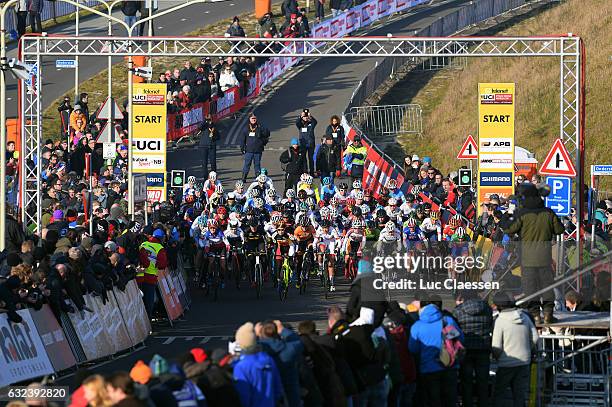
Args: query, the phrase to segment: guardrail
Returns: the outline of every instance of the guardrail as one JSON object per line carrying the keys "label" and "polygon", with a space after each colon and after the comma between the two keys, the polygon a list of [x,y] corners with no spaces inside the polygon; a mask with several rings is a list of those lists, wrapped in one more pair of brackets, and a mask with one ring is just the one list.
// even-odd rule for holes
{"label": "guardrail", "polygon": [[396,136],[402,134],[411,134],[420,136],[422,132],[422,109],[420,105],[416,104],[405,104],[401,105],[386,105],[360,106],[352,107],[350,113],[352,122],[357,122],[369,134],[375,137],[390,135]]}

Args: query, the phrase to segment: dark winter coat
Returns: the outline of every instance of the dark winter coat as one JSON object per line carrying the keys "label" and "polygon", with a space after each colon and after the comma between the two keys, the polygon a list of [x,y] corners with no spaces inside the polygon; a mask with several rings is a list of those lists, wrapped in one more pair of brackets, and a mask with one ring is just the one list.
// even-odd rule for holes
{"label": "dark winter coat", "polygon": [[269,140],[270,134],[269,130],[265,128],[258,124],[254,131],[251,131],[250,124],[248,124],[243,131],[241,141],[241,149],[243,152],[254,153],[262,153],[265,147]]}
{"label": "dark winter coat", "polygon": [[491,339],[493,324],[492,309],[485,301],[478,299],[469,299],[456,307],[453,313],[456,320],[464,334],[464,346],[469,350],[491,350]]}
{"label": "dark winter coat", "polygon": [[123,1],[121,5],[121,9],[122,13],[126,16],[135,16],[139,10],[140,8],[140,2],[136,1]]}
{"label": "dark winter coat", "polygon": [[339,148],[336,144],[329,145],[325,143],[319,147],[318,152],[316,158],[316,165],[317,171],[333,173],[340,169],[340,156],[341,154]]}
{"label": "dark winter coat", "polygon": [[5,226],[6,238],[5,245],[7,253],[17,252],[17,253],[21,252],[21,245],[25,239],[25,235],[22,228],[19,224],[15,218],[10,215],[6,215],[5,222]]}
{"label": "dark winter coat", "polygon": [[310,121],[304,122],[300,115],[297,119],[295,124],[297,128],[299,133],[299,137],[300,145],[306,147],[312,147],[316,144],[315,135],[315,128],[317,124],[317,120],[313,117],[310,117]]}
{"label": "dark winter coat", "polygon": [[382,290],[377,290],[373,288],[372,280],[378,277],[372,273],[358,275],[351,285],[350,292],[350,297],[347,306],[346,313],[351,321],[357,319],[360,315],[361,306],[374,309],[374,327],[379,326],[382,322],[386,311],[388,307],[388,303],[385,299]]}
{"label": "dark winter coat", "polygon": [[336,371],[336,365],[332,356],[324,347],[315,342],[311,336],[307,335],[299,335],[304,347],[304,354],[312,363],[314,372],[319,388],[325,397],[325,402],[324,406],[329,407],[342,407],[346,405],[346,400],[345,391],[341,380]]}
{"label": "dark winter coat", "polygon": [[299,175],[305,172],[306,160],[305,154],[303,149],[299,145],[297,149],[289,148],[282,153],[280,157],[280,161],[286,173],[295,175]]}
{"label": "dark winter coat", "polygon": [[220,134],[218,129],[214,124],[210,125],[206,122],[203,122],[201,128],[201,135],[199,143],[199,148],[210,148],[211,146],[215,146],[220,137]]}

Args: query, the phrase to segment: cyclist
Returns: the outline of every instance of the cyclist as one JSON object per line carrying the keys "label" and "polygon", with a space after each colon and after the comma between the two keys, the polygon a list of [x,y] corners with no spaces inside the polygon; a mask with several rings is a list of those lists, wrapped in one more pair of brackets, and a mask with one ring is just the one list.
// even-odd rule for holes
{"label": "cyclist", "polygon": [[450,278],[457,278],[457,271],[454,265],[461,266],[465,263],[458,264],[458,258],[467,256],[469,252],[470,243],[470,239],[464,228],[459,225],[450,239],[451,245],[451,249],[450,256],[453,260],[453,264],[449,270],[448,270]]}
{"label": "cyclist", "polygon": [[327,201],[328,201],[333,197],[334,197],[337,191],[337,189],[335,185],[332,181],[332,177],[324,177],[322,180],[321,195],[321,199]]}
{"label": "cyclist", "polygon": [[377,201],[373,199],[372,193],[369,189],[365,189],[364,192],[364,203],[368,205],[370,207],[370,211],[373,212],[377,205]]}
{"label": "cyclist", "polygon": [[386,184],[387,189],[389,190],[389,194],[390,198],[395,198],[397,201],[398,205],[402,206],[401,205],[406,199],[404,194],[399,187],[398,188],[397,181],[394,179],[389,179]]}
{"label": "cyclist", "polygon": [[394,222],[398,224],[401,222],[402,217],[402,213],[400,209],[398,207],[398,203],[396,198],[391,197],[388,201],[388,206],[385,207],[385,211],[390,219]]}
{"label": "cyclist", "polygon": [[388,256],[401,251],[402,244],[402,240],[400,232],[393,221],[388,221],[385,226],[381,231],[379,235],[378,240],[375,247],[377,251],[380,256]]}
{"label": "cyclist", "polygon": [[268,188],[265,193],[265,204],[271,206],[269,207],[273,207],[278,203],[276,191],[272,186],[272,188]]}
{"label": "cyclist", "polygon": [[230,192],[227,196],[227,205],[230,212],[242,212],[243,208],[243,206],[236,200],[236,196],[234,192]]}
{"label": "cyclist", "polygon": [[460,216],[455,215],[450,219],[449,219],[448,223],[444,226],[442,236],[443,234],[443,240],[447,241],[451,241],[452,236],[454,235],[456,230],[460,225]]}
{"label": "cyclist", "polygon": [[275,268],[274,272],[279,282],[283,278],[281,271],[283,261],[283,257],[287,257],[292,269],[294,264],[295,246],[295,240],[293,235],[288,230],[284,222],[281,221],[272,236],[272,241],[275,259]]}
{"label": "cyclist", "polygon": [[187,182],[183,187],[183,194],[182,196],[184,201],[187,195],[194,194],[192,192],[194,189],[196,181],[196,177],[194,176],[188,176],[187,178]]}
{"label": "cyclist", "polygon": [[[244,233],[240,227],[240,223],[237,219],[233,218],[228,221],[228,225],[225,231],[225,236],[230,246],[230,252],[235,251],[238,255],[237,254],[238,268],[238,276],[242,275],[243,265],[243,261],[242,257],[241,252],[244,242]],[[236,269],[232,271],[236,274]],[[239,289],[239,284],[237,281],[237,285]]]}
{"label": "cyclist", "polygon": [[391,198],[389,189],[385,186],[384,186],[380,189],[378,198],[377,200],[378,204],[379,205],[383,207],[387,207],[389,199]]}
{"label": "cyclist", "polygon": [[349,195],[349,197],[356,198],[357,193],[361,193],[361,199],[363,199],[363,195],[362,184],[361,180],[357,179],[353,181],[352,185],[352,189]]}
{"label": "cyclist", "polygon": [[[254,218],[248,221],[248,227],[244,232],[244,249],[247,260],[247,270],[250,270],[248,277],[252,287],[255,288],[255,281],[254,277],[255,263],[256,259],[254,254],[259,253],[265,253],[266,249],[266,233],[258,220]],[[261,268],[265,270],[265,266]]]}
{"label": "cyclist", "polygon": [[219,228],[223,230],[227,228],[229,218],[228,217],[228,211],[226,207],[224,206],[218,206],[216,210],[216,213],[215,218],[219,224]]}
{"label": "cyclist", "polygon": [[421,229],[423,232],[427,240],[432,241],[442,241],[442,229],[440,221],[440,212],[436,210],[433,210],[428,217],[424,219],[421,225]]}
{"label": "cyclist", "polygon": [[235,182],[235,186],[233,192],[235,198],[237,203],[244,206],[246,201],[247,196],[246,195],[244,189],[244,183],[240,180]]}
{"label": "cyclist", "polygon": [[319,275],[323,274],[323,262],[325,254],[328,254],[327,274],[326,278],[329,278],[329,291],[331,292],[335,291],[334,278],[334,263],[336,246],[336,242],[340,240],[340,237],[336,229],[332,227],[331,222],[326,219],[322,220],[320,225],[316,232],[313,244],[318,250],[317,255],[317,259],[319,266]]}
{"label": "cyclist", "polygon": [[338,202],[338,205],[344,205],[346,201],[348,198],[347,192],[348,188],[348,185],[344,182],[343,182],[338,186],[338,190],[334,196]]}
{"label": "cyclist", "polygon": [[209,212],[213,212],[218,206],[225,205],[226,203],[223,185],[219,184],[215,186],[215,191],[209,196],[208,203]]}
{"label": "cyclist", "polygon": [[258,187],[254,187],[256,188],[253,188],[246,194],[247,198],[245,203],[244,206],[246,208],[254,207],[254,200],[257,198],[261,198],[262,194],[262,190]]}
{"label": "cyclist", "polygon": [[204,243],[203,249],[205,255],[208,256],[208,268],[209,272],[213,268],[214,258],[211,254],[220,255],[220,269],[221,288],[224,288],[225,272],[225,260],[227,251],[229,251],[229,243],[219,226],[218,222],[214,219],[209,219],[207,224],[208,228],[203,237]]}
{"label": "cyclist", "polygon": [[342,253],[344,253],[345,269],[345,277],[349,278],[349,260],[352,256],[356,256],[357,261],[361,258],[362,252],[366,241],[366,237],[364,229],[365,225],[362,219],[355,219],[351,224],[351,228],[347,231],[342,244]]}
{"label": "cyclist", "polygon": [[300,177],[300,181],[298,182],[297,189],[299,195],[300,191],[305,191],[307,196],[315,196],[315,192],[313,188],[313,177],[309,174],[305,173]]}
{"label": "cyclist", "polygon": [[417,205],[414,195],[409,193],[405,195],[405,199],[403,203],[400,205],[400,209],[402,212],[402,217],[403,221],[406,221],[411,214],[415,212]]}
{"label": "cyclist", "polygon": [[[297,262],[296,273],[302,272],[301,271],[302,262],[305,255],[310,256],[311,261],[313,258],[313,253],[312,253],[314,237],[316,232],[311,223],[311,219],[308,215],[304,214],[298,220],[299,223],[294,232],[294,236],[297,242],[297,249],[296,260]],[[300,288],[300,283],[299,279],[296,279],[296,288]],[[305,276],[307,277],[310,270],[305,270]],[[297,277],[300,274],[296,274]]]}
{"label": "cyclist", "polygon": [[203,189],[207,196],[210,197],[216,191],[216,187],[222,183],[217,179],[217,174],[215,171],[211,171],[208,176],[208,179],[204,182]]}
{"label": "cyclist", "polygon": [[404,224],[403,234],[404,238],[404,245],[409,252],[422,247],[422,243],[425,239],[424,235],[417,224],[417,221],[413,218],[409,218]]}
{"label": "cyclist", "polygon": [[267,189],[274,188],[272,181],[264,174],[260,173],[256,178],[256,180],[252,183],[251,183],[246,192],[247,194],[255,188],[259,188],[262,193],[261,195],[263,195]]}

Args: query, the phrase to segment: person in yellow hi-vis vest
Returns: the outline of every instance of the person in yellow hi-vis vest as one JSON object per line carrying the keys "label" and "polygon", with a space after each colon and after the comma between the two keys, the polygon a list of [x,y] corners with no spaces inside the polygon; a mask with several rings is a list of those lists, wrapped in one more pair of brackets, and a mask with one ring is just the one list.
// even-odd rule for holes
{"label": "person in yellow hi-vis vest", "polygon": [[168,264],[166,251],[161,242],[164,239],[165,233],[162,229],[155,229],[149,239],[141,244],[139,252],[139,262],[141,267],[137,273],[136,278],[138,286],[143,293],[143,303],[150,319],[154,310],[158,271],[166,268]]}

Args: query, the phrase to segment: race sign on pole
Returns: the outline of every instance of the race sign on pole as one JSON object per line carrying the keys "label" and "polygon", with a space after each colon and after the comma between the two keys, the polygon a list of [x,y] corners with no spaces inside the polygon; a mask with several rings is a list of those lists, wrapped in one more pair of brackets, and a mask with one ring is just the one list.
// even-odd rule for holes
{"label": "race sign on pole", "polygon": [[559,216],[567,216],[570,214],[571,200],[571,179],[567,177],[562,177],[548,176],[545,181],[550,187],[551,192],[546,198],[546,207],[551,209]]}
{"label": "race sign on pole", "polygon": [[557,139],[550,150],[545,159],[540,170],[540,174],[547,175],[557,175],[575,177],[576,175],[576,169],[566,148],[561,139]]}
{"label": "race sign on pole", "polygon": [[472,135],[468,135],[468,136],[461,149],[458,155],[457,154],[457,159],[478,159],[478,150],[477,145]]}
{"label": "race sign on pole", "polygon": [[181,188],[184,186],[185,182],[185,171],[183,170],[172,170],[171,173],[171,187],[174,188]]}
{"label": "race sign on pole", "polygon": [[514,143],[515,83],[478,83],[479,109],[478,135],[479,139],[478,150],[478,207],[480,213],[483,207],[479,205],[486,201],[491,194],[496,194],[501,197],[507,197],[514,193]]}
{"label": "race sign on pole", "polygon": [[165,201],[166,197],[166,133],[167,127],[166,84],[135,83],[133,87],[133,111],[130,118],[133,125],[132,150],[134,173],[147,173],[147,200],[151,202]]}
{"label": "race sign on pole", "polygon": [[472,170],[463,168],[459,169],[458,184],[458,186],[464,186],[471,187],[472,185]]}
{"label": "race sign on pole", "polygon": [[114,159],[116,154],[116,150],[117,146],[116,143],[110,142],[104,142],[103,145],[103,159]]}

